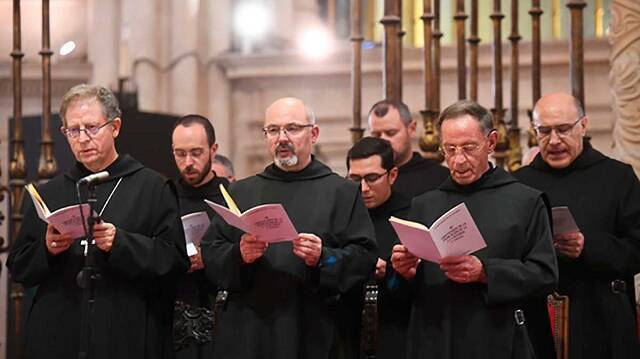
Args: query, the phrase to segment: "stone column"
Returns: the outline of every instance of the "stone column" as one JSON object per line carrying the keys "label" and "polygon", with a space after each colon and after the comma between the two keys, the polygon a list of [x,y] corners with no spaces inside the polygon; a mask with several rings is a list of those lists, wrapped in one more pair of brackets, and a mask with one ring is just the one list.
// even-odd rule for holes
{"label": "stone column", "polygon": [[610,61],[611,65],[610,74],[610,86],[613,102],[614,121],[613,136],[614,141],[613,156],[618,159],[632,165],[636,173],[640,178],[640,74],[638,70],[640,66],[640,3],[636,0],[613,0],[610,5],[611,17],[609,40],[612,46]]}
{"label": "stone column", "polygon": [[93,66],[90,83],[103,85],[115,90],[118,84],[119,64],[120,30],[121,25],[120,18],[120,0],[105,1],[103,0],[89,0],[87,5],[88,55],[88,60]]}
{"label": "stone column", "polygon": [[129,54],[128,65],[131,70],[131,80],[138,93],[139,106],[142,111],[158,111],[161,101],[159,88],[161,84],[159,77],[158,66],[162,64],[158,61],[160,53],[160,40],[158,35],[161,29],[158,15],[160,8],[157,0],[137,0],[123,2],[122,16],[127,28],[127,39],[126,46]]}
{"label": "stone column", "polygon": [[[200,55],[203,60],[202,75],[204,82],[202,86],[201,105],[204,115],[208,117],[215,127],[217,141],[219,145],[219,152],[229,157],[232,161],[236,162],[240,160],[236,155],[235,133],[231,119],[231,85],[224,71],[216,62],[216,57],[224,52],[229,50],[231,45],[232,13],[231,0],[205,0],[201,2],[200,34],[205,34],[201,40],[203,46],[199,46],[201,50]],[[235,163],[237,171],[239,164]]]}
{"label": "stone column", "polygon": [[169,80],[169,112],[179,115],[198,112],[198,67],[199,61],[196,52],[198,41],[198,0],[185,0],[183,1],[171,1],[170,6],[170,22],[171,34],[170,39]]}

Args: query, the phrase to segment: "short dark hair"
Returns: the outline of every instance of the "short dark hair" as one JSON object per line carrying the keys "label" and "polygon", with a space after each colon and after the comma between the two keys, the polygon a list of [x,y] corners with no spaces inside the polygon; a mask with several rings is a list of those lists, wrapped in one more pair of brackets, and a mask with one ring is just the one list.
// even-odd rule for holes
{"label": "short dark hair", "polygon": [[214,158],[213,157],[212,162],[219,163],[224,167],[226,168],[229,173],[229,175],[234,176],[234,168],[232,163],[229,158],[225,156],[220,154],[216,154]]}
{"label": "short dark hair", "polygon": [[378,117],[383,117],[388,114],[389,108],[395,108],[398,112],[403,123],[407,126],[413,119],[411,113],[407,105],[400,100],[384,99],[374,104],[368,112],[368,117],[373,113]]}
{"label": "short dark hair", "polygon": [[440,115],[437,122],[437,130],[440,131],[443,122],[449,119],[454,119],[465,115],[469,115],[478,121],[484,133],[487,134],[494,130],[492,116],[490,112],[482,106],[475,102],[470,100],[460,100],[444,109]]}
{"label": "short dark hair", "polygon": [[206,133],[208,143],[209,147],[216,143],[215,129],[211,123],[206,117],[196,114],[189,114],[181,117],[173,124],[172,134],[178,126],[188,127],[195,123],[200,124],[204,129]]}
{"label": "short dark hair", "polygon": [[371,137],[365,137],[354,144],[348,152],[346,163],[349,170],[351,160],[364,159],[376,155],[381,156],[381,165],[385,170],[390,171],[395,166],[394,161],[394,154],[390,142],[381,138]]}

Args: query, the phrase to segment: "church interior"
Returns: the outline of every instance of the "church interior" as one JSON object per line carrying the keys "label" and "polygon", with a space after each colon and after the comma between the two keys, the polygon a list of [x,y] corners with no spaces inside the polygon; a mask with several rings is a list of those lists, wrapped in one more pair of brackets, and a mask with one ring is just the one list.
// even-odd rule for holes
{"label": "church interior", "polygon": [[[178,117],[193,112],[207,117],[214,125],[220,153],[232,159],[238,179],[260,172],[269,162],[261,131],[265,108],[277,98],[294,95],[313,108],[321,133],[313,153],[340,175],[346,175],[345,155],[353,142],[367,134],[367,110],[382,98],[400,99],[408,105],[419,126],[413,145],[426,157],[442,161],[435,124],[439,111],[459,99],[471,99],[492,110],[500,138],[493,161],[508,170],[517,170],[536,143],[531,121],[531,108],[543,94],[559,91],[570,93],[583,102],[589,121],[588,135],[594,148],[607,155],[631,165],[640,177],[640,4],[637,0],[482,0],[0,0],[0,129],[0,261],[4,261],[19,221],[24,183],[45,181],[73,164],[57,115],[62,95],[72,86],[82,83],[106,85],[117,94],[124,114],[120,149],[135,154],[143,163],[169,176],[175,176],[170,134],[172,122]],[[4,267],[0,279],[0,358],[14,358],[25,303],[30,293],[11,281]],[[562,298],[549,298],[560,326],[562,319]],[[636,293],[640,293],[640,283],[636,279]]]}

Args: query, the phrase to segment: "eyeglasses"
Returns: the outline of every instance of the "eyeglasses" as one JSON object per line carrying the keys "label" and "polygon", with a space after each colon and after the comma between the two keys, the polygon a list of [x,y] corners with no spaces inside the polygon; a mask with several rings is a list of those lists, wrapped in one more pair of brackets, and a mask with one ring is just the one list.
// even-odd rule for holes
{"label": "eyeglasses", "polygon": [[78,139],[83,131],[88,137],[92,137],[97,135],[103,127],[107,126],[113,122],[113,120],[110,120],[101,125],[89,125],[83,128],[67,128],[63,129],[64,134],[69,138],[74,139]]}
{"label": "eyeglasses", "polygon": [[177,149],[173,150],[174,157],[180,160],[184,160],[187,156],[189,156],[193,159],[200,159],[203,155],[205,151],[204,149],[200,148],[196,148],[186,151],[187,150]]}
{"label": "eyeglasses", "polygon": [[441,147],[443,154],[448,157],[452,157],[456,155],[459,151],[463,156],[467,157],[472,155],[478,151],[482,145],[478,143],[467,143],[459,146],[457,145],[445,145]]}
{"label": "eyeglasses", "polygon": [[289,135],[294,136],[301,134],[304,129],[307,128],[313,127],[315,126],[312,124],[301,125],[303,124],[290,123],[282,127],[274,125],[268,126],[263,128],[262,130],[265,136],[272,139],[279,137],[280,133],[284,130],[285,135]]}
{"label": "eyeglasses", "polygon": [[583,119],[581,117],[574,122],[569,124],[563,124],[555,126],[534,126],[534,128],[539,137],[544,138],[550,136],[553,131],[555,131],[557,136],[561,137],[565,137],[569,136],[574,127]]}
{"label": "eyeglasses", "polygon": [[349,179],[355,182],[356,182],[360,183],[364,178],[364,181],[368,184],[372,184],[379,180],[382,177],[386,175],[389,171],[388,170],[382,173],[370,173],[363,176],[355,175],[356,174],[348,175],[347,178]]}

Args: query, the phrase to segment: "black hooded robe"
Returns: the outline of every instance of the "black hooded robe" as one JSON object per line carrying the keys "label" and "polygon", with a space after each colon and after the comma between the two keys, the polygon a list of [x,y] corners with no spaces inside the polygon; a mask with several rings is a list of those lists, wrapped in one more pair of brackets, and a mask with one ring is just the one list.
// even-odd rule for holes
{"label": "black hooded robe", "polygon": [[387,262],[386,277],[378,281],[378,341],[376,359],[396,359],[405,358],[405,351],[407,331],[411,306],[406,293],[395,290],[399,283],[399,275],[393,271],[390,260],[393,246],[400,243],[396,234],[388,219],[392,216],[404,219],[408,216],[411,200],[394,190],[388,200],[376,208],[368,209],[374,225],[378,247],[378,256]]}
{"label": "black hooded robe", "polygon": [[[180,178],[176,183],[180,205],[181,216],[202,211],[206,212],[211,220],[216,214],[203,200],[206,199],[224,206],[224,199],[219,189],[220,183],[226,187],[230,184],[226,179],[216,176],[212,180],[198,187],[194,187],[186,183]],[[189,306],[189,313],[193,313],[193,309],[204,308],[208,310],[213,310],[212,300],[217,291],[216,286],[208,281],[203,270],[199,270],[194,272],[185,274],[178,280],[176,296],[176,303],[181,302],[181,306],[185,304]],[[185,346],[176,351],[176,359],[193,359],[210,358],[213,352],[213,340],[197,343],[195,338],[191,337],[185,340]],[[189,314],[178,313],[180,319],[177,324],[182,323],[183,328],[174,327],[174,335],[184,340],[185,331],[192,330],[191,324],[199,329],[200,334],[206,329],[199,320],[199,316],[195,319]],[[185,317],[190,319],[188,323],[183,321]]]}
{"label": "black hooded robe", "polygon": [[[553,206],[568,206],[577,224],[584,236],[584,249],[576,261],[565,257],[558,257],[560,278],[558,292],[569,297],[569,354],[571,359],[606,358],[640,358],[640,349],[636,329],[636,308],[633,275],[640,272],[640,185],[632,167],[607,157],[592,147],[588,141],[584,141],[584,151],[565,169],[552,169],[539,154],[529,166],[522,168],[514,174],[523,183],[545,192]],[[612,281],[621,280],[626,283],[626,291],[612,291]]]}
{"label": "black hooded robe", "polygon": [[[127,155],[121,155],[106,169],[110,174],[108,179],[97,186],[97,207],[101,209],[120,178],[122,179],[102,214],[103,220],[114,224],[117,230],[111,251],[107,253],[95,248],[96,265],[101,275],[95,290],[95,302],[90,320],[91,332],[91,358],[98,359],[125,358],[173,358],[173,349],[171,344],[172,312],[177,274],[187,271],[188,264],[183,233],[179,217],[177,196],[173,184]],[[25,340],[24,357],[30,359],[50,358],[55,359],[74,358],[78,356],[83,292],[76,282],[76,277],[84,265],[83,247],[78,239],[67,251],[55,256],[49,254],[45,245],[46,223],[39,219],[31,201],[26,199],[24,220],[16,240],[10,251],[7,264],[13,280],[27,287],[38,287],[28,315],[24,336]],[[70,172],[57,176],[37,189],[48,206],[52,210],[77,203],[75,182],[90,173],[79,163]]]}
{"label": "black hooded robe", "polygon": [[398,175],[396,180],[393,185],[393,189],[399,193],[403,194],[411,199],[419,195],[437,188],[449,175],[448,169],[440,165],[434,161],[423,157],[417,152],[413,152],[412,158],[406,163],[398,168]]}
{"label": "black hooded robe", "polygon": [[[460,284],[448,279],[436,264],[422,260],[411,283],[412,309],[409,327],[407,358],[459,359],[468,358],[507,359],[533,358],[533,346],[524,327],[518,325],[514,317],[516,310],[525,310],[525,319],[547,314],[545,297],[555,289],[558,274],[555,253],[552,242],[548,211],[541,193],[519,183],[502,169],[492,168],[477,181],[467,186],[457,185],[450,177],[437,189],[416,198],[412,203],[409,219],[429,226],[452,207],[464,202],[475,221],[488,247],[473,253],[483,264],[487,283]],[[544,337],[552,350],[553,344],[549,325],[540,333],[528,333],[534,337]]]}
{"label": "black hooded robe", "polygon": [[227,225],[217,217],[202,242],[202,248],[207,278],[230,291],[226,308],[221,312],[216,334],[215,358],[257,359],[262,358],[295,359],[353,358],[359,349],[337,332],[336,314],[342,304],[339,296],[365,281],[374,268],[377,254],[373,228],[359,191],[358,185],[332,173],[328,167],[314,159],[305,169],[294,173],[284,172],[272,164],[259,174],[231,184],[230,192],[241,210],[246,210],[260,204],[281,202],[298,232],[316,234],[323,242],[321,258],[317,267],[310,267],[293,254],[291,242],[270,244],[264,255],[253,263],[246,265],[242,263],[239,247],[241,231]]}

